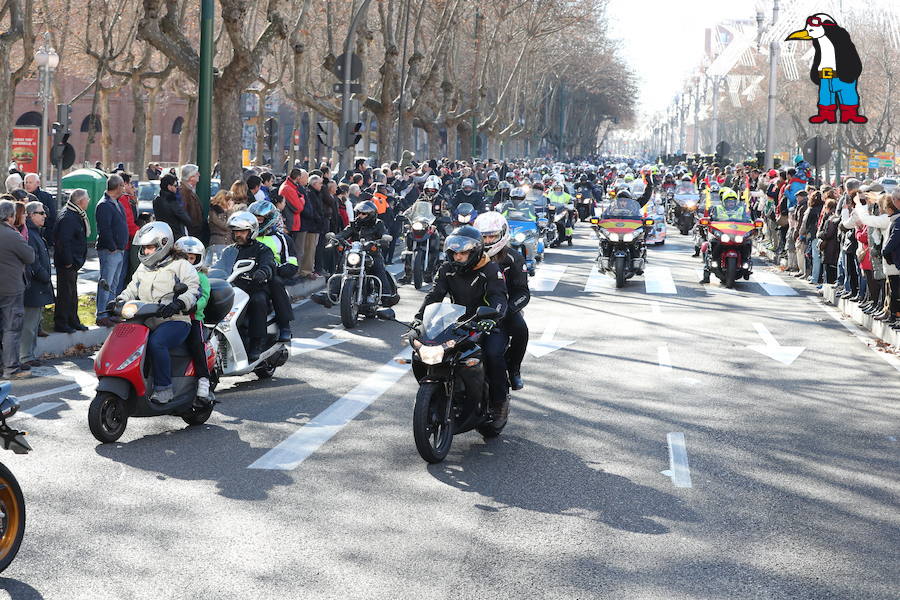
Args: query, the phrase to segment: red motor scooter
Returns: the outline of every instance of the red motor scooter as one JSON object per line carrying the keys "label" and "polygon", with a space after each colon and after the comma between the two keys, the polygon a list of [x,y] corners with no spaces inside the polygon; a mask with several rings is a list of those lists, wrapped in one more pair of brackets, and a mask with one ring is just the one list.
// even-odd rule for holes
{"label": "red motor scooter", "polygon": [[[170,352],[174,398],[166,404],[158,404],[150,400],[154,388],[150,361],[146,351],[150,330],[145,324],[146,320],[156,316],[161,304],[136,301],[129,301],[115,306],[111,313],[123,319],[111,332],[95,359],[95,372],[99,380],[95,397],[89,406],[88,421],[91,432],[98,441],[106,443],[117,441],[124,432],[129,417],[150,417],[170,415],[180,416],[189,425],[203,424],[210,416],[215,402],[203,400],[197,397],[198,380],[189,351],[183,344]],[[215,322],[230,311],[234,291],[225,282],[210,280],[212,290],[206,311],[206,322]],[[216,353],[208,341],[206,347],[206,360],[210,372],[215,372]],[[188,289],[184,284],[176,284],[173,294],[177,297]]]}

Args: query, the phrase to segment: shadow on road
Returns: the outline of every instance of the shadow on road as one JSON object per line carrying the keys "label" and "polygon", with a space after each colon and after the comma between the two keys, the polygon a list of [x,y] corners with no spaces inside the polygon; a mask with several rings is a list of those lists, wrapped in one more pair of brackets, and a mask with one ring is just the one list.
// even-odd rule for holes
{"label": "shadow on road", "polygon": [[9,593],[11,600],[43,600],[44,596],[34,588],[26,583],[16,579],[0,577],[0,589],[4,590]]}
{"label": "shadow on road", "polygon": [[[231,499],[256,501],[268,499],[268,491],[277,486],[290,485],[293,481],[288,475],[280,471],[268,470],[249,470],[245,467],[258,457],[259,449],[240,439],[239,432],[212,425],[205,425],[143,437],[125,444],[99,444],[96,448],[97,454],[114,461],[164,476],[187,481],[207,480],[216,482],[220,495]],[[218,457],[228,457],[227,460],[212,460],[209,453],[213,448]]]}
{"label": "shadow on road", "polygon": [[[637,533],[658,535],[668,533],[670,529],[661,520],[696,522],[698,518],[694,511],[684,506],[679,498],[647,486],[636,484],[625,477],[593,468],[574,453],[541,445],[527,439],[515,437],[502,437],[483,445],[473,444],[456,460],[429,467],[429,471],[437,479],[460,490],[485,496],[504,506],[544,513],[586,518],[604,523],[614,528]],[[484,510],[495,511],[494,507],[478,506]]]}

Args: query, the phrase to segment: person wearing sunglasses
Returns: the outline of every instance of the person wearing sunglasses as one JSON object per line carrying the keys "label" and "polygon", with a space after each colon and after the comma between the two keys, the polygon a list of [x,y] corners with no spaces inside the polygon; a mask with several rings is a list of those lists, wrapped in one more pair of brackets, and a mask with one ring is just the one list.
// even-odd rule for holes
{"label": "person wearing sunglasses", "polygon": [[26,270],[27,285],[24,294],[24,309],[23,326],[19,349],[19,364],[29,367],[36,367],[42,364],[34,355],[44,307],[54,302],[54,292],[51,280],[51,268],[49,251],[41,233],[47,219],[47,212],[43,203],[39,201],[32,201],[25,206],[26,223],[29,233],[27,242],[35,254],[35,260]]}

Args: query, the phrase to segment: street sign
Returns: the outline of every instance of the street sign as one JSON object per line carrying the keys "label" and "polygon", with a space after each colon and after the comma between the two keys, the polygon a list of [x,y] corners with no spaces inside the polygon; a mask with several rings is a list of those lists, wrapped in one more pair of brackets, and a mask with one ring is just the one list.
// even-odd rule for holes
{"label": "street sign", "polygon": [[815,167],[820,167],[829,161],[832,151],[831,146],[828,141],[820,136],[815,136],[807,140],[803,147],[803,155],[805,160]]}
{"label": "street sign", "polygon": [[722,141],[717,144],[716,148],[716,152],[721,158],[727,157],[730,153],[731,149],[729,144],[725,141]]}
{"label": "street sign", "polygon": [[[362,87],[360,83],[350,83],[350,93],[357,94],[362,92]],[[343,83],[337,83],[333,85],[333,92],[336,94],[343,94],[344,88]]]}
{"label": "street sign", "polygon": [[[353,80],[357,80],[361,77],[363,65],[361,60],[357,54],[353,53],[351,57],[350,75],[349,79]],[[336,60],[332,71],[339,80],[344,81],[344,64],[346,59],[346,55],[342,53]]]}
{"label": "street sign", "polygon": [[880,160],[876,157],[869,157],[867,163],[867,167],[870,169],[877,169],[879,166]]}

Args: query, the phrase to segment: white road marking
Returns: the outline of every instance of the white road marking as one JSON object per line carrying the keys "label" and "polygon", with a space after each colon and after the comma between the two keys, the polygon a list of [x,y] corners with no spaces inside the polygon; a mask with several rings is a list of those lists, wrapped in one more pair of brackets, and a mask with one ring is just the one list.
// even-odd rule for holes
{"label": "white road marking", "polygon": [[[736,295],[740,295],[741,292],[737,289],[731,289],[721,286],[715,276],[711,274],[710,284],[702,284],[705,291],[709,294],[719,294],[717,293]],[[702,269],[697,269],[696,272],[699,282],[703,278],[704,272]]]}
{"label": "white road marking", "polygon": [[548,321],[541,336],[540,340],[530,339],[526,350],[535,357],[540,358],[552,352],[572,344],[575,340],[553,340],[559,324],[560,319],[556,318]]}
{"label": "white road marking", "polygon": [[757,322],[752,324],[764,342],[765,346],[753,345],[747,347],[750,349],[765,355],[786,365],[792,364],[806,348],[800,347],[782,346],[767,329],[762,323]]}
{"label": "white road marking", "polygon": [[613,277],[600,271],[596,264],[593,267],[583,290],[585,292],[598,292],[608,290],[615,290],[615,281]]}
{"label": "white road marking", "polygon": [[879,351],[877,345],[877,340],[870,334],[848,321],[849,317],[845,319],[833,308],[825,304],[819,299],[814,297],[810,297],[810,301],[824,311],[835,320],[847,329],[853,336],[866,345],[878,356],[900,373],[900,360],[892,354]]}
{"label": "white road marking", "polygon": [[68,361],[57,367],[38,367],[31,369],[35,376],[48,377],[58,376],[67,379],[73,380],[76,382],[17,397],[20,402],[28,401],[75,390],[83,390],[84,394],[90,394],[95,389],[97,381],[93,370],[88,371],[80,368],[72,362]]}
{"label": "white road marking", "polygon": [[768,295],[779,296],[795,296],[799,294],[794,288],[790,286],[774,273],[765,271],[755,272],[751,275],[750,281],[756,283],[762,287]]}
{"label": "white road marking", "polygon": [[51,395],[62,393],[73,390],[80,389],[82,385],[76,384],[70,384],[22,396],[17,396],[18,400],[22,402],[36,399]]}
{"label": "white road marking", "polygon": [[292,309],[296,310],[299,307],[311,301],[307,298],[292,304]]}
{"label": "white road marking", "polygon": [[385,270],[394,275],[400,275],[404,270],[404,263],[395,263],[397,264],[386,265]]}
{"label": "white road marking", "polygon": [[675,487],[686,488],[692,487],[685,442],[684,434],[680,432],[672,432],[667,434],[667,438],[669,453],[670,469],[660,472],[664,475],[671,478]]}
{"label": "white road marking", "polygon": [[348,340],[335,338],[333,331],[328,331],[316,338],[295,338],[291,340],[290,349],[291,356],[295,356],[309,352],[330,347],[347,341]]}
{"label": "white road marking", "polygon": [[[374,373],[282,442],[252,463],[248,468],[252,469],[293,470],[336,434],[348,423],[395,384],[404,375],[411,369],[411,364],[399,365],[392,360],[381,367]],[[400,356],[410,359],[412,350],[408,347]]]}
{"label": "white road marking", "polygon": [[537,269],[536,274],[530,281],[530,289],[534,292],[550,292],[554,291],[563,275],[568,267],[564,265],[553,265],[543,264]]}
{"label": "white road marking", "polygon": [[644,272],[645,285],[647,293],[664,294],[677,294],[677,289],[674,282],[671,269],[668,267],[661,267],[647,266]]}
{"label": "white road marking", "polygon": [[657,347],[658,355],[658,362],[660,370],[665,374],[672,373],[672,367],[670,354],[667,343]]}
{"label": "white road marking", "polygon": [[29,415],[33,417],[48,411],[56,408],[65,404],[64,402],[44,402],[28,409],[20,411],[24,414]]}

